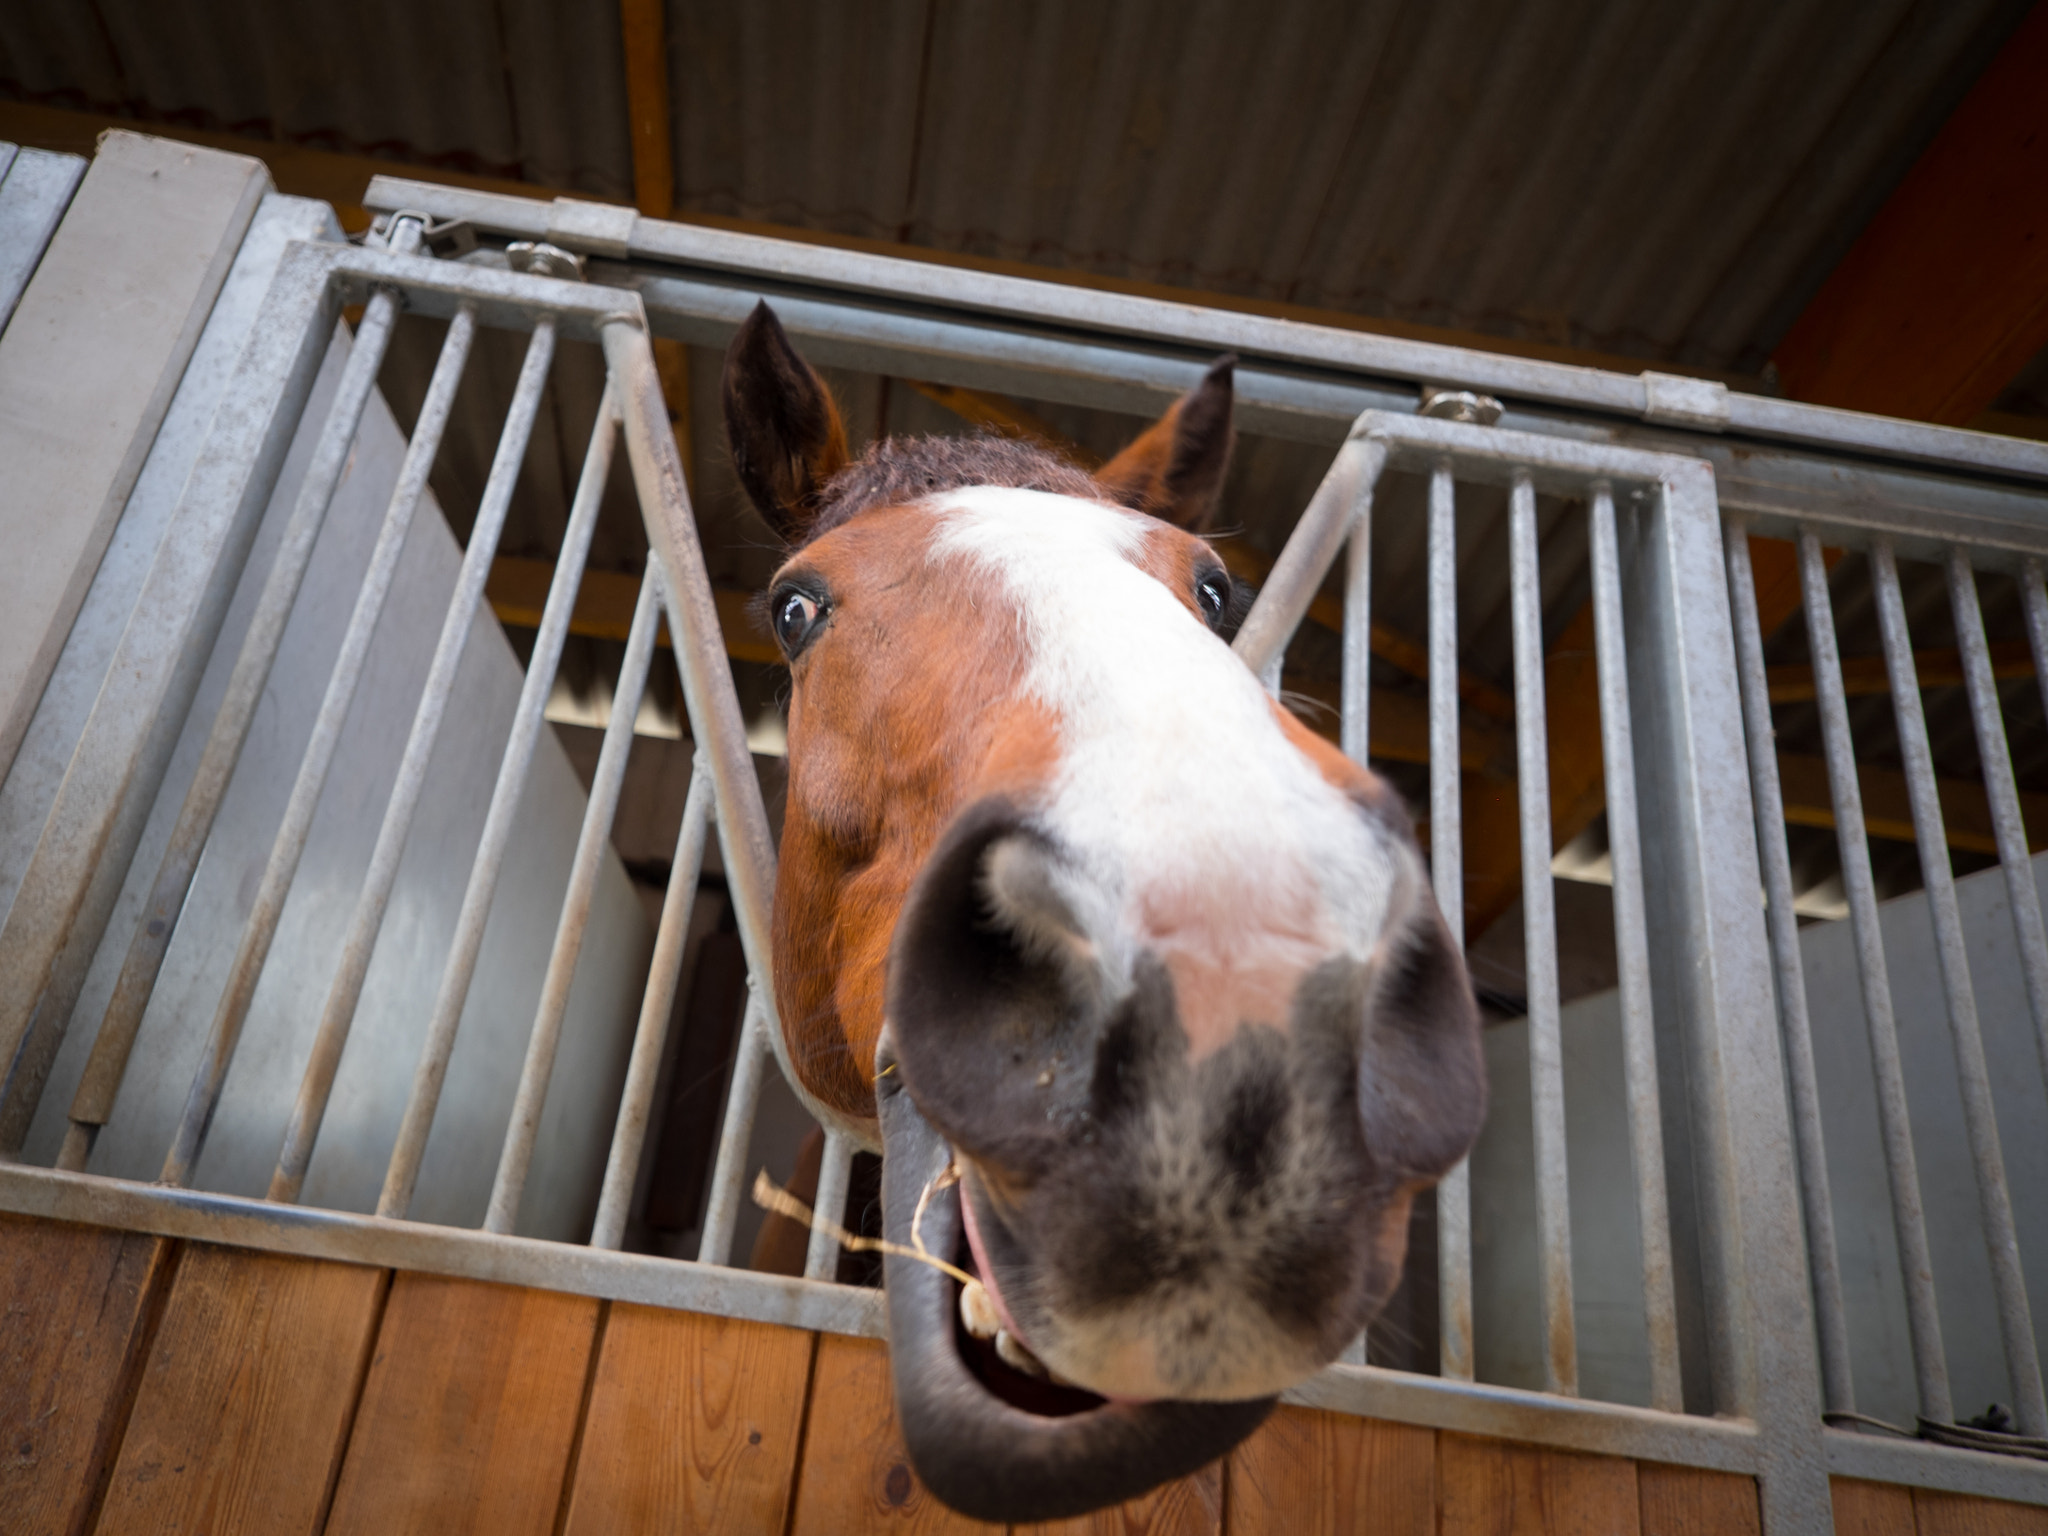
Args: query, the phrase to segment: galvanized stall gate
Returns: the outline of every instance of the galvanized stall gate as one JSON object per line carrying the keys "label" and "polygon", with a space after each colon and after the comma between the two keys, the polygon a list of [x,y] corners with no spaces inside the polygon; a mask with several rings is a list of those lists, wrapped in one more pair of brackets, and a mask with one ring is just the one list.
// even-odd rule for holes
{"label": "galvanized stall gate", "polygon": [[[1507,571],[1527,975],[1542,1391],[1476,1381],[1472,1184],[1463,1168],[1437,1194],[1440,1374],[1328,1367],[1289,1400],[1347,1415],[1755,1477],[1764,1530],[1824,1530],[1830,1523],[1830,1477],[2048,1505],[2048,1433],[2029,1284],[2047,1282],[2002,1163],[1998,1097],[2038,1120],[2047,1106],[2039,1077],[1993,1084],[1975,1008],[1900,563],[1939,570],[1951,605],[2018,956],[2048,1070],[2048,952],[1976,583],[1991,580],[2023,604],[2035,666],[2048,680],[2048,447],[1732,394],[1716,383],[1646,373],[1636,378],[636,218],[630,209],[551,204],[378,178],[366,202],[386,216],[365,246],[293,239],[280,256],[46,813],[0,936],[0,1211],[321,1259],[476,1278],[855,1336],[881,1337],[878,1293],[829,1283],[837,1250],[824,1235],[810,1243],[807,1279],[783,1279],[729,1267],[750,1132],[771,1053],[794,1087],[777,1022],[767,934],[776,861],[649,336],[718,346],[760,296],[810,356],[826,364],[1118,410],[1157,410],[1221,351],[1235,351],[1240,419],[1248,431],[1338,445],[1326,476],[1235,642],[1277,690],[1281,656],[1340,551],[1346,550],[1342,744],[1363,760],[1374,521],[1395,504],[1396,481],[1422,487],[1430,732],[1428,835],[1435,887],[1455,931],[1462,913],[1459,594],[1481,567]],[[392,943],[392,894],[558,338],[598,342],[605,392],[429,1012],[406,1022],[409,1078],[373,1215],[305,1203],[351,1031],[379,945]],[[293,1064],[266,1200],[193,1187],[468,353],[479,327],[522,332],[525,362],[341,934],[315,1032]],[[181,1022],[202,1041],[154,1182],[94,1175],[95,1148],[117,1131],[118,1091],[403,308],[450,322],[210,1011]],[[479,1230],[411,1218],[600,501],[621,434],[652,549]],[[1920,1416],[1933,1438],[1867,1432],[1859,1423],[1750,535],[1796,540]],[[1958,1428],[1830,595],[1868,570],[1941,979],[2015,1437]],[[516,1236],[656,631],[673,637],[697,761],[620,1088],[598,1108],[611,1125],[595,1216],[586,1243]],[[1554,922],[1543,608],[1562,581],[1590,583],[1619,981],[1625,1132],[1613,1211],[1573,1210]],[[695,878],[715,825],[752,983],[695,1264],[620,1251],[678,981]],[[146,908],[125,926],[111,921],[144,827],[345,305],[365,306],[212,712],[169,837],[147,842]],[[1574,1220],[1622,1223],[1641,1265],[1640,1311],[1630,1323],[1648,1370],[1641,1404],[1580,1396],[1581,1320],[1575,1305]],[[818,1204],[843,1207],[852,1155],[869,1134],[805,1101],[828,1132]],[[1582,518],[1584,568],[1543,569],[1543,535]],[[105,1008],[75,1007],[95,954],[112,945],[119,969]],[[41,1102],[66,1041],[82,1064],[68,1105]],[[62,1123],[52,1167],[19,1157],[35,1124]]]}

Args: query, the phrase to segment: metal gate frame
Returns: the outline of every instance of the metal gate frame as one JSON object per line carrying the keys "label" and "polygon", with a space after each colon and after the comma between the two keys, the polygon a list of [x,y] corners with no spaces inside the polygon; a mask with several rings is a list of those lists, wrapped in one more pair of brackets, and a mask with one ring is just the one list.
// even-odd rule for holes
{"label": "metal gate frame", "polygon": [[[402,1176],[377,1217],[229,1197],[0,1162],[0,1209],[243,1246],[561,1289],[836,1332],[883,1334],[877,1294],[723,1268],[753,1095],[771,1050],[787,1075],[766,949],[774,860],[648,335],[717,344],[763,295],[819,361],[1115,409],[1151,411],[1189,385],[1216,350],[1237,350],[1243,419],[1252,430],[1337,446],[1338,459],[1238,642],[1255,669],[1271,663],[1388,466],[1432,477],[1432,591],[1447,571],[1435,531],[1459,477],[1509,486],[1517,614],[1517,714],[1525,764],[1541,765],[1540,676],[1530,647],[1534,497],[1539,488],[1591,493],[1601,686],[1656,707],[1602,711],[1635,731],[1606,742],[1612,782],[1632,763],[1641,816],[1678,829],[1677,843],[1617,852],[1617,905],[1641,898],[1622,924],[1638,1169],[1674,1134],[1690,1138],[1703,1177],[1713,1415],[1676,1413],[1670,1349],[1656,1345],[1658,1410],[1572,1398],[1568,1259],[1560,1270],[1561,1162],[1543,1173],[1553,1393],[1472,1384],[1468,1308],[1449,1265],[1445,1379],[1337,1364],[1289,1396],[1303,1404],[1506,1438],[1757,1475],[1767,1531],[1813,1530],[1825,1524],[1830,1473],[2048,1504],[2048,1468],[2006,1458],[1825,1428],[1768,942],[1754,896],[1762,881],[1749,784],[1712,761],[1712,742],[1738,739],[1751,658],[1726,586],[1723,517],[1775,528],[1840,515],[1911,537],[2048,554],[2048,447],[1733,394],[1716,384],[1652,373],[1635,378],[644,219],[626,209],[471,193],[378,177],[365,202],[392,216],[392,251],[298,245],[288,254],[180,504],[179,517],[232,507],[205,549],[158,559],[0,939],[0,1148],[16,1148],[98,936],[168,749],[152,723],[184,716],[340,307],[366,302],[355,371],[365,397],[396,305],[468,323],[600,341],[654,556],[628,653],[643,667],[658,615],[667,612],[701,760],[682,834],[700,852],[714,804],[754,990],[728,1105],[702,1262],[621,1254],[620,1151],[645,1134],[661,968],[679,960],[679,927],[665,910],[596,1233],[589,1248],[511,1237],[500,1198],[480,1233],[405,1221]],[[494,252],[456,263],[405,253],[424,225],[452,222],[583,253],[591,282],[568,282],[507,270]],[[1417,385],[1490,389],[1510,402],[1498,428],[1416,418]],[[1456,633],[1432,606],[1432,730],[1450,728]],[[272,583],[278,624],[297,589],[289,552],[315,533],[325,504],[313,474]],[[1442,883],[1456,819],[1456,751],[1436,751],[1432,790]],[[805,1099],[829,1133],[820,1205],[840,1188],[861,1129]],[[1657,1045],[1682,1053],[1683,1109],[1656,1105]],[[565,625],[581,557],[563,559],[542,630]],[[1346,743],[1364,744],[1363,667],[1347,668]],[[1653,965],[1651,931],[1686,934],[1696,966]],[[536,1029],[520,1103],[545,1092],[545,1029]],[[237,746],[232,687],[213,755],[223,782]],[[195,1091],[184,1169],[211,1112],[203,1083]],[[261,620],[245,643],[246,681],[262,682]],[[1541,798],[1524,798],[1524,839],[1548,833]],[[234,1044],[233,1024],[216,1032],[214,1095]],[[1445,1231],[1456,1251],[1459,1184],[1452,1180]],[[459,593],[481,589],[481,565],[467,556]],[[1545,1055],[1536,1091],[1555,1099],[1554,1059]],[[813,1240],[810,1273],[824,1274],[830,1241]],[[422,1082],[425,1124],[439,1081]],[[354,422],[328,435],[344,451]]]}

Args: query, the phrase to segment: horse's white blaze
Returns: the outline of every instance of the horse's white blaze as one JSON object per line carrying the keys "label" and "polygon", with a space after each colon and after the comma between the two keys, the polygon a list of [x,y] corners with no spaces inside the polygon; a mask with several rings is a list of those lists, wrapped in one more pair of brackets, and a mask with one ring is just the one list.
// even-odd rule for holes
{"label": "horse's white blaze", "polygon": [[[1305,971],[1338,955],[1367,959],[1381,934],[1404,849],[1321,774],[1281,731],[1260,684],[1223,642],[1138,562],[1156,524],[1114,507],[1027,490],[978,487],[933,499],[935,561],[969,560],[999,580],[1015,605],[1028,658],[1027,686],[1061,721],[1058,766],[1039,815],[1069,862],[1052,879],[1107,987],[1125,990],[1138,952],[1157,952],[1174,977],[1181,1018],[1197,1057],[1219,1047],[1247,1020],[1285,1027],[1296,982]],[[1019,891],[1011,914],[1026,938],[1044,907]],[[990,897],[1010,907],[1001,871],[991,870]],[[1049,946],[1077,936],[1042,934]]]}

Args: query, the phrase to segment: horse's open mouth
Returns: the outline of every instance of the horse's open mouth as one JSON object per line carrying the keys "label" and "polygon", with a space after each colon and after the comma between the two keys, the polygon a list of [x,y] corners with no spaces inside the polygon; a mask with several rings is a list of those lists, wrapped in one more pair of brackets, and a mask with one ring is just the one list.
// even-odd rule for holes
{"label": "horse's open mouth", "polygon": [[[892,1254],[885,1259],[892,1364],[898,1413],[911,1459],[927,1486],[947,1505],[976,1519],[1023,1523],[1066,1518],[1122,1502],[1199,1468],[1230,1450],[1263,1421],[1276,1400],[1224,1403],[1169,1401],[1121,1403],[1037,1377],[1004,1361],[992,1340],[976,1339],[961,1322],[959,1281],[936,1269]],[[951,1149],[918,1112],[896,1073],[876,1085],[884,1143],[884,1225],[891,1242],[914,1246],[912,1224],[920,1199],[951,1162]],[[920,1234],[932,1253],[967,1256],[958,1185],[935,1191],[925,1205]]]}

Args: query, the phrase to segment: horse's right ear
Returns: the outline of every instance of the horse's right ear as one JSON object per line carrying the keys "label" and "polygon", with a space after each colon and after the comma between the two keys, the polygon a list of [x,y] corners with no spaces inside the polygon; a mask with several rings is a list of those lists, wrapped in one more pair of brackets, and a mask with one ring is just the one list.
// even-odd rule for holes
{"label": "horse's right ear", "polygon": [[742,486],[778,536],[791,545],[800,542],[816,517],[823,486],[848,463],[845,428],[839,411],[823,381],[795,350],[771,308],[763,300],[741,325],[727,349],[722,380],[722,398],[729,449]]}

